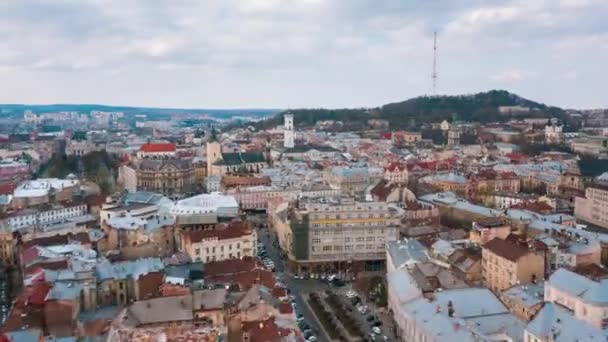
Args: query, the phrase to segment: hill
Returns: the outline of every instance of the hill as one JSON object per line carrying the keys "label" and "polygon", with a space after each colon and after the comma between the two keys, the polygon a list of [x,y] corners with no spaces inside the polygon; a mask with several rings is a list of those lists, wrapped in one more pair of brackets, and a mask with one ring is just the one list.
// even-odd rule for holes
{"label": "hill", "polygon": [[[469,95],[443,96],[423,96],[410,99],[400,102],[387,104],[377,108],[361,109],[299,109],[290,111],[295,117],[296,125],[312,125],[321,120],[336,120],[344,122],[345,128],[352,129],[358,127],[366,127],[368,119],[384,119],[388,120],[392,129],[407,129],[418,130],[424,123],[439,122],[446,120],[474,121],[481,122],[506,121],[511,118],[512,114],[501,114],[499,110],[500,106],[520,106],[530,108],[530,112],[524,115],[528,117],[534,117],[545,118],[556,117],[564,120],[568,119],[562,109],[529,100],[504,90],[492,90],[487,92]],[[282,112],[273,118],[260,123],[259,127],[264,128],[282,123]]]}

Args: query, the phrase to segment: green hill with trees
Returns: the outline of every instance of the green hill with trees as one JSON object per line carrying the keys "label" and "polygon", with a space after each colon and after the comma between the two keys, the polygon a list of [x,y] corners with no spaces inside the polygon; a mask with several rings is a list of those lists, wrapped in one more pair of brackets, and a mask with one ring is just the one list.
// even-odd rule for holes
{"label": "green hill with trees", "polygon": [[[491,91],[468,95],[444,96],[423,96],[410,99],[405,101],[388,104],[375,108],[341,109],[301,109],[289,110],[295,117],[296,125],[310,126],[321,120],[333,120],[342,121],[345,125],[344,129],[352,129],[358,126],[365,127],[368,119],[385,119],[389,121],[391,129],[404,129],[419,130],[422,124],[450,120],[485,122],[508,121],[514,114],[504,114],[499,111],[500,106],[520,106],[530,108],[530,112],[525,114],[526,117],[534,117],[545,118],[556,117],[567,121],[565,113],[562,109],[529,100],[504,90],[491,90]],[[258,128],[266,128],[282,124],[283,112],[268,120],[258,123]]]}

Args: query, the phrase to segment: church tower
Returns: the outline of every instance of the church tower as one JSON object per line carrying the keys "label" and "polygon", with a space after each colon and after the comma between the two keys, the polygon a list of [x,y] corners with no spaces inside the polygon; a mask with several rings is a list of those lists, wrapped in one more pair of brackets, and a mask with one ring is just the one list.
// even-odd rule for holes
{"label": "church tower", "polygon": [[295,147],[295,139],[294,122],[294,118],[293,114],[285,114],[284,117],[284,147],[287,148],[291,148]]}
{"label": "church tower", "polygon": [[207,157],[207,176],[213,176],[212,167],[217,161],[222,159],[222,149],[221,145],[218,141],[214,131],[213,131],[210,139],[207,143],[206,147]]}

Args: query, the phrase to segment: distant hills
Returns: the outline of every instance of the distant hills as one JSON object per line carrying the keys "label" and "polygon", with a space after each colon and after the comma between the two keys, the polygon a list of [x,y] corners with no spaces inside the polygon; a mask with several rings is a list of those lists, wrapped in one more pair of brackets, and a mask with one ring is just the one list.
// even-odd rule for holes
{"label": "distant hills", "polygon": [[[556,117],[564,120],[568,119],[564,110],[527,99],[504,90],[491,90],[491,91],[468,95],[444,96],[423,96],[385,105],[375,108],[335,109],[303,109],[289,110],[295,117],[296,125],[314,125],[317,121],[326,120],[332,120],[343,121],[345,129],[355,129],[365,127],[369,119],[383,119],[388,120],[392,129],[419,129],[424,123],[439,122],[444,120],[473,121],[480,122],[505,121],[518,114],[510,113],[501,113],[498,108],[508,106],[518,106],[530,108],[530,113],[520,114],[529,117],[547,118]],[[258,123],[259,128],[268,127],[280,124],[284,113],[280,114],[271,119]]]}
{"label": "distant hills", "polygon": [[164,115],[181,113],[186,114],[205,114],[219,118],[229,118],[233,116],[238,116],[245,115],[259,117],[269,116],[280,112],[280,109],[214,109],[192,108],[164,108],[144,107],[116,106],[92,104],[58,104],[38,105],[16,104],[0,104],[0,113],[4,116],[22,116],[25,110],[30,110],[37,114],[43,113],[60,112],[75,112],[88,113],[92,111],[117,112],[124,112],[126,115],[145,114],[152,116],[159,115]]}

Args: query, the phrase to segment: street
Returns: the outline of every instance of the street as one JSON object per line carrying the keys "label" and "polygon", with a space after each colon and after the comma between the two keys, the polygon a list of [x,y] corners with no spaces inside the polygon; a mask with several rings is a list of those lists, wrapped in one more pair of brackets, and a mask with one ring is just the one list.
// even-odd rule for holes
{"label": "street", "polygon": [[[311,327],[319,341],[329,341],[329,338],[323,334],[321,329],[314,316],[310,311],[307,305],[304,305],[304,300],[301,294],[326,291],[330,286],[318,279],[306,279],[296,280],[286,270],[285,265],[278,244],[270,229],[258,229],[258,239],[264,245],[267,256],[275,263],[275,273],[278,280],[285,284],[295,298],[296,306],[296,315],[303,315],[305,320]],[[363,327],[363,331],[366,335],[365,338],[369,340],[372,333],[373,324],[379,320],[381,323],[381,334],[376,336],[376,341],[384,340],[385,335],[388,341],[395,341],[392,325],[392,319],[388,314],[377,309],[375,303],[368,301],[365,293],[358,293],[360,299],[363,305],[367,305],[369,309],[365,314],[361,314],[346,296],[347,291],[352,290],[352,286],[349,284],[340,288],[332,288],[351,310],[355,319]],[[376,318],[371,321],[366,320],[370,315]]]}
{"label": "street", "polygon": [[314,279],[296,280],[290,274],[286,272],[284,260],[281,257],[281,252],[275,239],[269,229],[258,229],[258,238],[265,248],[267,255],[275,263],[275,272],[277,279],[284,283],[289,290],[290,294],[294,296],[296,305],[296,315],[303,315],[305,321],[311,328],[318,340],[316,341],[329,342],[329,338],[324,334],[315,317],[304,302],[302,294],[327,290],[327,285],[326,285]]}

